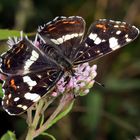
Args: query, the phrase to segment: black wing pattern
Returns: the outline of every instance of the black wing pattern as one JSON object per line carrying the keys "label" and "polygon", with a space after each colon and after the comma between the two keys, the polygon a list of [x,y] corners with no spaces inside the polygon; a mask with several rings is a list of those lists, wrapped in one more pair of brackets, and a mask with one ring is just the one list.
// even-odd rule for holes
{"label": "black wing pattern", "polygon": [[57,45],[56,48],[56,49],[61,50],[61,53],[68,58],[71,59],[73,53],[82,41],[85,30],[85,22],[83,18],[78,16],[74,16],[66,17],[60,16],[62,17],[57,17],[53,20],[44,25],[44,27],[40,26],[38,30],[38,32],[43,39],[44,39],[47,44],[48,41],[52,41],[52,42]]}
{"label": "black wing pattern", "polygon": [[11,115],[18,115],[24,112],[25,111],[36,102],[50,91],[63,74],[63,71],[57,70],[59,69],[46,69],[45,71],[35,72],[37,73],[32,73],[25,75],[20,76],[22,75],[11,76],[7,78],[3,85],[4,95],[2,103],[4,109]]}
{"label": "black wing pattern", "polygon": [[26,39],[22,39],[24,40],[19,41],[19,43],[15,45],[6,53],[2,55],[2,60],[1,71],[2,71],[7,74],[6,80],[5,81],[2,87],[4,92],[4,96],[3,99],[2,104],[5,110],[11,115],[17,115],[22,113],[41,98],[43,96],[47,94],[49,90],[51,90],[59,79],[60,79],[63,74],[63,71],[60,66],[55,63],[56,62],[52,60],[45,55],[44,56],[44,52],[37,48],[30,42]]}
{"label": "black wing pattern", "polygon": [[49,57],[48,59],[45,53],[38,48],[33,45],[30,41],[25,38],[24,39],[18,42],[17,44],[13,45],[13,47],[5,53],[1,55],[1,71],[6,74],[11,75],[18,75],[25,74],[37,71],[40,71],[40,68],[45,69],[47,68],[45,67],[56,67],[56,64],[51,62],[54,60],[51,60],[50,62]]}
{"label": "black wing pattern", "polygon": [[87,36],[86,36],[78,50],[74,53],[76,53],[74,57],[73,63],[77,65],[78,64],[93,60],[97,58],[101,57],[107,54],[124,46],[138,37],[139,31],[136,27],[126,23],[126,22],[115,21],[113,20],[101,19],[93,23],[89,29]]}

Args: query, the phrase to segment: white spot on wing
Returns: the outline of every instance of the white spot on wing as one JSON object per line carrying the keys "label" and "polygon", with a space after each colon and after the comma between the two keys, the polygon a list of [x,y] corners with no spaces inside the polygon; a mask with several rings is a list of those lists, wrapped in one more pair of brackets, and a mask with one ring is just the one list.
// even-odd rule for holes
{"label": "white spot on wing", "polygon": [[122,32],[119,30],[115,33],[118,35]]}
{"label": "white spot on wing", "polygon": [[8,96],[9,100],[12,96],[10,93]]}
{"label": "white spot on wing", "polygon": [[118,45],[118,41],[115,37],[111,37],[109,40],[109,45],[111,46],[109,46],[112,50],[116,50],[116,49],[120,48],[120,45]]}
{"label": "white spot on wing", "polygon": [[131,42],[129,41],[133,40],[128,37],[128,34],[125,35],[126,41],[127,42]]}
{"label": "white spot on wing", "polygon": [[94,41],[95,41],[96,37],[97,39],[97,34],[90,33],[89,38]]}
{"label": "white spot on wing", "polygon": [[22,106],[23,110],[26,110],[28,107],[25,105]]}
{"label": "white spot on wing", "polygon": [[50,39],[53,43],[58,44],[60,43],[55,39]]}
{"label": "white spot on wing", "polygon": [[24,70],[28,70],[28,68],[33,64],[33,60],[32,62],[30,59],[25,62]]}
{"label": "white spot on wing", "polygon": [[69,40],[73,38],[74,37],[73,34],[72,34],[73,37],[71,37],[71,35],[65,35],[64,40],[65,38],[65,41]]}
{"label": "white spot on wing", "polygon": [[35,61],[39,58],[39,54],[35,51],[33,49],[31,56],[25,63],[24,69],[26,70],[30,69],[29,68],[34,62]]}
{"label": "white spot on wing", "polygon": [[17,107],[22,108],[22,105],[20,104],[18,104]]}
{"label": "white spot on wing", "polygon": [[3,99],[1,103],[3,107],[4,104]]}
{"label": "white spot on wing", "polygon": [[28,76],[24,76],[23,79],[24,83],[25,81],[30,87],[31,85],[31,87],[36,85],[38,83],[36,81],[30,80],[32,79]]}
{"label": "white spot on wing", "polygon": [[91,54],[89,53],[87,53],[90,58]]}
{"label": "white spot on wing", "polygon": [[21,109],[26,110],[28,107],[26,105],[18,104],[17,107],[19,108],[23,108]]}
{"label": "white spot on wing", "polygon": [[74,33],[76,34],[72,34],[71,37],[71,38],[76,37],[80,36],[78,35],[82,36],[80,34]]}
{"label": "white spot on wing", "polygon": [[17,97],[15,98],[14,99],[15,102],[19,100],[21,98]]}
{"label": "white spot on wing", "polygon": [[63,39],[62,38],[58,38],[57,41],[60,45],[61,44],[63,43]]}
{"label": "white spot on wing", "polygon": [[105,42],[107,40],[103,39],[102,38],[102,42]]}
{"label": "white spot on wing", "polygon": [[127,35],[126,33],[125,38],[128,38],[128,34]]}
{"label": "white spot on wing", "polygon": [[42,76],[38,74],[37,76],[38,78],[42,78]]}
{"label": "white spot on wing", "polygon": [[34,102],[38,101],[41,97],[39,97],[41,96],[35,93],[29,93],[29,92],[25,94],[24,97],[29,100],[32,100]]}
{"label": "white spot on wing", "polygon": [[100,50],[95,51],[98,53],[100,53]]}
{"label": "white spot on wing", "polygon": [[128,38],[126,38],[126,42],[129,42],[133,39]]}
{"label": "white spot on wing", "polygon": [[35,61],[38,59],[39,55],[36,51],[34,51],[33,49],[32,54],[30,58],[30,60]]}
{"label": "white spot on wing", "polygon": [[100,44],[101,43],[101,39],[98,37],[97,37],[94,42],[96,45]]}
{"label": "white spot on wing", "polygon": [[122,22],[120,21],[115,21],[116,24],[120,24]]}
{"label": "white spot on wing", "polygon": [[58,45],[62,44],[62,43],[74,38],[78,37],[79,35],[79,37],[83,35],[83,33],[78,33],[80,34],[76,33],[71,34],[63,35],[62,37],[55,39],[51,39],[52,42]]}
{"label": "white spot on wing", "polygon": [[118,28],[120,26],[116,24],[116,25],[113,26],[116,28]]}

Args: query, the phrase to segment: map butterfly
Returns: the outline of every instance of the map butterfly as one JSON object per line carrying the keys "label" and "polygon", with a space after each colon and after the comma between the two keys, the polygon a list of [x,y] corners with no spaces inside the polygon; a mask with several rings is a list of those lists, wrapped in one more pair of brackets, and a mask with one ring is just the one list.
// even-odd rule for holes
{"label": "map butterfly", "polygon": [[2,105],[5,110],[11,115],[19,115],[25,111],[36,102],[48,93],[56,84],[63,75],[67,72],[72,74],[74,73],[73,68],[79,64],[80,64],[94,60],[114,51],[124,46],[138,37],[139,31],[136,27],[126,23],[127,22],[113,21],[115,20],[102,19],[95,21],[90,27],[86,36],[84,38],[85,30],[85,22],[83,18],[78,16],[74,16],[66,17],[60,16],[62,17],[57,17],[53,20],[44,25],[39,27],[37,33],[39,40],[40,47],[36,47],[30,40],[25,37],[16,43],[13,43],[12,47],[5,53],[1,55],[1,64],[0,68],[2,74],[6,75],[6,79],[2,87],[4,92],[4,96],[2,101]]}

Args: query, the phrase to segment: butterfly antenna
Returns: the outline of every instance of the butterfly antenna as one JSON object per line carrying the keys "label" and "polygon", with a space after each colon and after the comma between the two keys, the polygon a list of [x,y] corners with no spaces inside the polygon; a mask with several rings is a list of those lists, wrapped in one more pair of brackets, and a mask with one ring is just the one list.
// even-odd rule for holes
{"label": "butterfly antenna", "polygon": [[105,88],[105,85],[97,81],[95,81],[96,84],[104,88]]}

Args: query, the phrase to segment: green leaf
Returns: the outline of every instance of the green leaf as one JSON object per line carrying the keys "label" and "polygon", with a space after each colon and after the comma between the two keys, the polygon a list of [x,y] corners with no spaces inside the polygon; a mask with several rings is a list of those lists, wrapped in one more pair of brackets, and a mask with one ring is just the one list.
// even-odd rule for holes
{"label": "green leaf", "polygon": [[[4,29],[0,29],[0,40],[7,40],[9,36],[10,37],[15,37],[13,36],[20,37],[21,35],[21,31],[13,30]],[[23,33],[23,35],[31,36],[35,36],[36,33],[34,32],[30,33]]]}
{"label": "green leaf", "polygon": [[4,40],[9,38],[7,37],[14,36],[19,37],[20,35],[20,31],[12,30],[4,29],[0,29],[0,40]]}
{"label": "green leaf", "polygon": [[16,137],[14,133],[10,131],[8,131],[8,132],[4,134],[1,138],[1,140],[16,140]]}
{"label": "green leaf", "polygon": [[93,92],[95,93],[90,92],[88,96],[87,103],[87,108],[86,106],[87,114],[83,119],[84,123],[90,127],[92,129],[96,129],[97,126],[100,120],[102,114],[103,106],[103,100],[101,95],[100,92],[96,91]]}
{"label": "green leaf", "polygon": [[48,125],[47,130],[49,128],[62,118],[68,114],[71,110],[73,106],[74,102],[73,100],[70,105],[62,112]]}
{"label": "green leaf", "polygon": [[2,85],[1,83],[0,85],[0,98],[4,97],[3,96]]}

